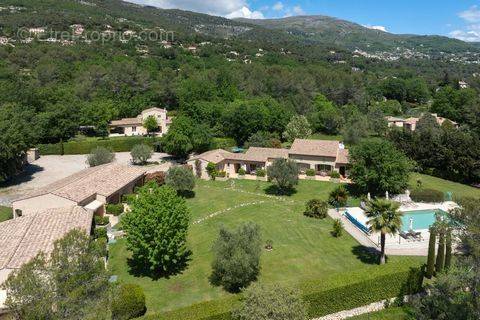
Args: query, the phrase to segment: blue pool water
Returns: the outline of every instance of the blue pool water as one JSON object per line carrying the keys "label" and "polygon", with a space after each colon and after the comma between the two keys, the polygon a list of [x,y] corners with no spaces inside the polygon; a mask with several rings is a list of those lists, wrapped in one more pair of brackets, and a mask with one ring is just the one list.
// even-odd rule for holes
{"label": "blue pool water", "polygon": [[410,231],[410,219],[412,219],[413,225],[413,230],[428,229],[436,220],[436,214],[437,212],[441,214],[446,214],[446,212],[439,210],[418,210],[414,211],[405,211],[402,218],[403,223],[402,230],[405,231]]}

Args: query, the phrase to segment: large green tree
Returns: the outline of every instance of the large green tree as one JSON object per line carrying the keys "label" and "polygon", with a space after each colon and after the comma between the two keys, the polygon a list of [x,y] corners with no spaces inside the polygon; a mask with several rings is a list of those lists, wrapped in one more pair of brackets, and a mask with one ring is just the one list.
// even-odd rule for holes
{"label": "large green tree", "polygon": [[3,285],[7,292],[6,306],[10,309],[17,319],[107,319],[109,309],[108,305],[110,289],[109,278],[100,249],[100,243],[94,242],[83,231],[73,230],[55,242],[53,250],[48,257],[42,253],[20,268],[12,273]]}
{"label": "large green tree", "polygon": [[127,248],[132,254],[132,258],[137,266],[143,266],[154,274],[169,274],[177,271],[182,267],[189,252],[186,245],[187,235],[190,216],[190,212],[183,198],[178,196],[176,190],[168,186],[159,187],[156,183],[149,183],[138,190],[138,196],[132,200],[131,212],[122,219],[123,228],[126,232],[126,240]]}
{"label": "large green tree", "polygon": [[374,194],[382,194],[387,191],[394,194],[403,192],[408,187],[409,177],[411,171],[413,167],[410,160],[390,142],[379,138],[363,140],[362,142],[350,149],[350,162],[351,166],[350,173],[350,177],[359,188],[365,192],[370,192]]}
{"label": "large green tree", "polygon": [[33,121],[34,113],[26,108],[13,104],[9,104],[0,106],[0,132],[3,132],[0,136],[0,183],[13,175],[22,170],[23,162],[22,162],[24,154],[33,143],[35,135],[32,123]]}
{"label": "large green tree", "polygon": [[276,159],[271,165],[267,167],[267,173],[268,181],[274,182],[280,192],[286,192],[292,189],[296,185],[298,184],[299,174],[298,164],[294,161],[289,159]]}
{"label": "large green tree", "polygon": [[371,231],[380,233],[381,247],[379,263],[384,265],[386,261],[385,247],[386,239],[386,235],[394,235],[400,231],[402,227],[402,214],[399,210],[399,203],[379,198],[369,202],[366,210],[366,214],[369,219],[367,222]]}
{"label": "large green tree", "polygon": [[249,284],[257,279],[260,272],[261,238],[259,226],[254,223],[246,223],[241,225],[235,230],[230,230],[223,227],[220,228],[219,236],[213,245],[214,259],[212,263],[212,273],[210,276],[210,282],[214,285],[221,286],[226,290],[230,292],[239,292],[242,288],[246,288]]}

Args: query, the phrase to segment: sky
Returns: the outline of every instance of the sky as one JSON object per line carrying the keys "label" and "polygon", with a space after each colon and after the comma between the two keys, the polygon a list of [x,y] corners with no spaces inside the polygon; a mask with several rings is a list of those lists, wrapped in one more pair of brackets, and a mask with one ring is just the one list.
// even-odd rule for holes
{"label": "sky", "polygon": [[189,0],[126,0],[132,2],[166,8],[175,8],[205,13],[229,18],[242,17],[259,19],[270,18],[277,18],[301,15],[327,15],[358,23],[365,26],[397,34],[432,34],[443,35],[467,41],[480,41],[480,0],[341,0]]}

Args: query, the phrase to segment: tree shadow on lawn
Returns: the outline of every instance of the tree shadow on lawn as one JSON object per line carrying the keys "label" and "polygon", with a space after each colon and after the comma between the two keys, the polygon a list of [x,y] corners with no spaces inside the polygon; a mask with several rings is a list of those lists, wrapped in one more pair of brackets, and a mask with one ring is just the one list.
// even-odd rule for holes
{"label": "tree shadow on lawn", "polygon": [[132,258],[127,258],[127,263],[129,267],[128,273],[135,277],[147,277],[153,280],[157,280],[163,278],[168,279],[173,276],[181,274],[187,269],[189,263],[192,259],[192,251],[189,250],[184,256],[181,261],[179,261],[175,267],[171,268],[168,272],[160,271],[152,271],[146,264],[141,261],[138,261]]}
{"label": "tree shadow on lawn", "polygon": [[352,252],[362,263],[369,264],[379,264],[380,256],[380,252],[374,248],[360,245],[359,245],[352,247]]}
{"label": "tree shadow on lawn", "polygon": [[291,188],[283,189],[275,185],[270,185],[264,189],[265,193],[269,195],[282,196],[291,196],[297,193],[297,191],[295,188]]}

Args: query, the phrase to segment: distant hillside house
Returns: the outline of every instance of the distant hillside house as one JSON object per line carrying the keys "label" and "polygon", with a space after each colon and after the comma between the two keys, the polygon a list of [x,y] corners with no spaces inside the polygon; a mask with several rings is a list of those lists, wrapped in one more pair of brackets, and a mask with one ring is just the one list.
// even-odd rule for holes
{"label": "distant hillside house", "polygon": [[[388,116],[384,118],[387,120],[389,128],[390,127],[397,127],[405,129],[405,130],[414,131],[416,130],[417,124],[420,119],[419,117],[402,118],[396,117]],[[458,128],[459,124],[455,122],[446,118],[440,117],[436,114],[432,114],[435,118],[438,124],[441,125],[445,122],[448,121],[452,124],[453,127]]]}
{"label": "distant hillside house", "polygon": [[118,120],[114,120],[110,122],[109,127],[110,132],[110,136],[138,136],[147,135],[147,131],[143,124],[146,119],[150,116],[153,116],[157,121],[159,127],[157,131],[152,134],[161,136],[167,133],[169,127],[171,123],[172,119],[167,116],[167,110],[165,109],[155,107],[144,110],[141,114],[134,118],[125,118]]}
{"label": "distant hillside house", "polygon": [[113,163],[90,168],[81,171],[37,190],[27,195],[12,202],[14,213],[14,218],[18,218],[42,210],[76,206],[82,207],[88,211],[98,215],[103,215],[105,211],[105,205],[109,203],[118,203],[121,199],[121,195],[132,193],[134,188],[143,184],[144,180],[145,171],[138,168],[125,166]]}
{"label": "distant hillside house", "polygon": [[193,157],[188,160],[188,164],[193,168],[194,172],[200,171],[202,179],[209,179],[206,168],[209,163],[213,163],[216,167],[217,171],[225,173],[227,177],[236,178],[240,169],[244,169],[247,175],[255,175],[257,170],[261,169],[265,170],[269,166],[277,159],[294,159],[299,165],[301,175],[305,173],[307,169],[314,169],[317,176],[326,176],[333,171],[339,172],[345,178],[348,174],[347,170],[348,164],[348,150],[346,150],[341,142],[337,141],[314,140],[296,139],[290,149],[282,149],[251,147],[244,153],[233,153],[220,149],[209,151]]}

